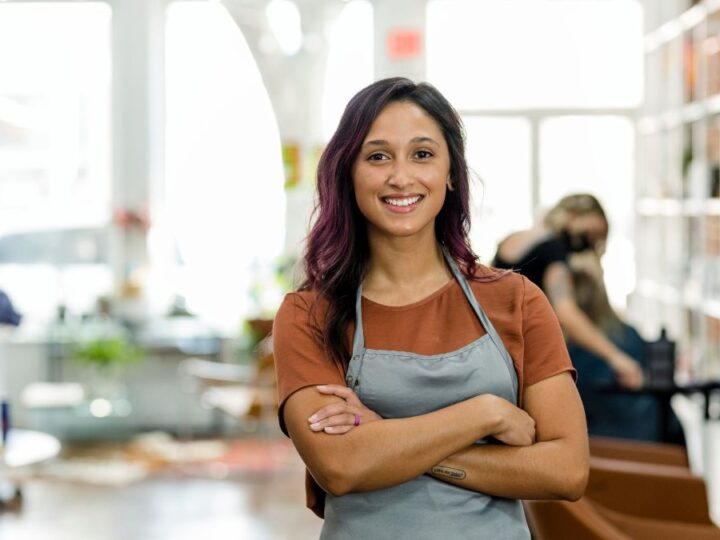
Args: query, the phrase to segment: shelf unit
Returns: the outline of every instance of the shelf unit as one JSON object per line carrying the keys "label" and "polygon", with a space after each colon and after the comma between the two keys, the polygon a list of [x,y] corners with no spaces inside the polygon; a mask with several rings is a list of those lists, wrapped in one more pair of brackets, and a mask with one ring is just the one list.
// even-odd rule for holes
{"label": "shelf unit", "polygon": [[645,58],[645,99],[637,124],[636,247],[638,285],[630,301],[630,315],[647,336],[657,336],[662,326],[678,341],[680,353],[679,376],[693,379],[720,378],[720,0],[644,0],[645,24],[644,52]]}

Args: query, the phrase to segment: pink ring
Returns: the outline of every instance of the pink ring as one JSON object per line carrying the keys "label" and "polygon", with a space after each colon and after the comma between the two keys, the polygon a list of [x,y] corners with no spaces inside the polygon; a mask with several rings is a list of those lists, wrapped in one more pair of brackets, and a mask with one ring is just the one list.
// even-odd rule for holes
{"label": "pink ring", "polygon": [[361,417],[357,414],[355,414],[354,417],[354,426],[359,426],[360,424]]}

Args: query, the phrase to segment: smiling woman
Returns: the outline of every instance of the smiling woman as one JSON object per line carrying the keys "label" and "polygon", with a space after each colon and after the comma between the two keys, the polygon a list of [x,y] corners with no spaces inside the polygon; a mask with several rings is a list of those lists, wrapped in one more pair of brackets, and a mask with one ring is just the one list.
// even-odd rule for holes
{"label": "smiling woman", "polygon": [[281,403],[279,417],[281,428],[289,435],[307,466],[308,507],[325,518],[321,539],[406,537],[431,538],[530,538],[519,498],[580,498],[587,479],[587,443],[583,412],[572,378],[574,374],[557,320],[542,292],[523,277],[481,266],[469,246],[469,188],[461,121],[452,107],[434,87],[399,78],[379,81],[360,91],[350,102],[319,163],[317,219],[309,236],[304,260],[307,279],[298,292],[287,295],[277,315],[274,328],[274,350]]}
{"label": "smiling woman", "polygon": [[378,115],[369,132],[353,167],[353,185],[358,206],[368,222],[368,233],[371,238],[375,235],[406,236],[421,233],[422,229],[427,229],[424,234],[433,234],[433,220],[444,204],[446,186],[449,186],[449,152],[440,128],[433,118],[420,107],[411,102],[396,102],[390,104]]}

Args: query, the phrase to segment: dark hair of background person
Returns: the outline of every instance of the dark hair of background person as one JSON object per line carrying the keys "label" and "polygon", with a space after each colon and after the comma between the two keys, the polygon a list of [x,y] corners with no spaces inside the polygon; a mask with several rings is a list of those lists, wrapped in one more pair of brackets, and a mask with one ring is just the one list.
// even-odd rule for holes
{"label": "dark hair of background person", "polygon": [[[318,163],[317,180],[318,195],[314,212],[317,218],[307,238],[306,250],[303,258],[305,278],[299,289],[315,291],[329,302],[324,327],[320,338],[332,360],[347,366],[350,354],[347,341],[347,328],[354,319],[356,292],[366,273],[370,257],[365,219],[356,203],[353,185],[352,168],[371,125],[383,109],[392,102],[410,102],[422,108],[436,121],[446,140],[450,157],[450,177],[453,190],[447,192],[444,204],[435,220],[435,235],[471,279],[484,280],[489,276],[476,276],[478,256],[471,249],[468,237],[470,226],[470,197],[469,172],[465,157],[464,129],[459,115],[445,98],[431,84],[414,82],[405,78],[389,78],[373,83],[356,94],[348,103],[336,130],[326,147]],[[489,279],[498,279],[490,274]]]}

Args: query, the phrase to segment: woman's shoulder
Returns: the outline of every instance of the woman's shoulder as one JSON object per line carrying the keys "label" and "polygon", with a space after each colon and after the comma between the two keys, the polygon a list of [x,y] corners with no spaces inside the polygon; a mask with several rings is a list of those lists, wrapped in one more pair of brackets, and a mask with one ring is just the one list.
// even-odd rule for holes
{"label": "woman's shoulder", "polygon": [[308,307],[314,303],[318,296],[317,292],[314,290],[308,289],[306,290],[298,290],[287,293],[283,300],[282,305],[303,306]]}
{"label": "woman's shoulder", "polygon": [[482,286],[487,288],[506,289],[511,289],[522,285],[523,276],[517,272],[510,269],[500,268],[478,263],[475,268],[474,275],[469,277],[469,280],[473,286]]}
{"label": "woman's shoulder", "polygon": [[275,316],[276,321],[286,321],[291,320],[297,322],[305,322],[312,321],[314,326],[322,322],[325,313],[327,309],[327,301],[314,290],[299,290],[287,293],[284,298]]}

